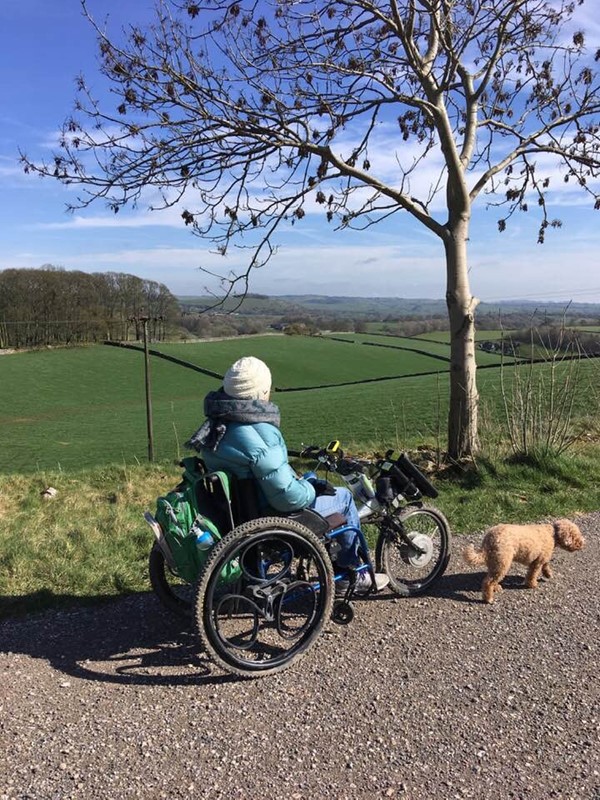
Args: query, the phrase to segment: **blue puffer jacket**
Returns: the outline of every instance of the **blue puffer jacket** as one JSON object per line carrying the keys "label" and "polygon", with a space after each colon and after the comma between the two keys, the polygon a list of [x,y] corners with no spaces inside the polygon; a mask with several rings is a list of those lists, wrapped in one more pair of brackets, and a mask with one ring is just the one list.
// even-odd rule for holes
{"label": "blue puffer jacket", "polygon": [[295,511],[309,506],[315,498],[314,488],[308,481],[298,478],[288,462],[287,448],[280,432],[274,425],[267,423],[244,424],[232,422],[228,424],[226,432],[215,451],[203,449],[201,455],[208,469],[212,471],[222,470],[241,478],[255,478],[267,505],[281,512]]}
{"label": "blue puffer jacket", "polygon": [[[198,450],[209,471],[222,470],[239,478],[245,479],[255,477],[266,505],[280,512],[292,512],[310,506],[315,498],[314,487],[306,480],[298,477],[289,464],[287,450],[284,440],[276,424],[259,420],[267,416],[278,424],[278,408],[269,402],[263,406],[257,401],[232,400],[222,393],[215,392],[208,395],[205,401],[205,411],[208,417],[207,423],[194,435],[188,444]],[[236,417],[245,421],[236,421]]]}

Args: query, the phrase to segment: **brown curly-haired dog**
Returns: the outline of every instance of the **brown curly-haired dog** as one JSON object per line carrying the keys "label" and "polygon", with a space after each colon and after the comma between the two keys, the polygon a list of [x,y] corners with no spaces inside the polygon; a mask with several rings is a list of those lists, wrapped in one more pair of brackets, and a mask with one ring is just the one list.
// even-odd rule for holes
{"label": "brown curly-haired dog", "polygon": [[536,588],[540,573],[547,578],[553,577],[549,563],[556,545],[570,552],[582,549],[585,541],[577,525],[566,519],[560,519],[552,523],[522,525],[500,524],[488,530],[485,535],[480,549],[475,549],[473,545],[468,545],[463,551],[463,558],[467,564],[474,566],[486,564],[488,572],[481,586],[483,599],[487,604],[493,601],[495,593],[501,591],[500,583],[508,572],[513,561],[526,565],[528,570],[525,580],[526,588]]}

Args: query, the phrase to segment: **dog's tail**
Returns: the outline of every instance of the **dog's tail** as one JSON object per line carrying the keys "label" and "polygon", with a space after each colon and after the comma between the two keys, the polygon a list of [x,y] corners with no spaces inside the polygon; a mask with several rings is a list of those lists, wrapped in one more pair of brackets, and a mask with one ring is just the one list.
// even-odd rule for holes
{"label": "dog's tail", "polygon": [[463,559],[468,565],[475,566],[484,565],[486,562],[484,549],[477,550],[471,543],[463,549],[462,554]]}

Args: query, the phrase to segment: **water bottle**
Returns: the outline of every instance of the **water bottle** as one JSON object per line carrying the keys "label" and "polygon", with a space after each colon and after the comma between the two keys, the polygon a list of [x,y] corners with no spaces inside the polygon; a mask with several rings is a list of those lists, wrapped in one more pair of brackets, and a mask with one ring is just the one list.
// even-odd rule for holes
{"label": "water bottle", "polygon": [[360,502],[367,503],[375,497],[375,491],[372,482],[368,476],[362,473],[353,473],[348,476],[342,476],[352,492],[355,498]]}
{"label": "water bottle", "polygon": [[351,491],[358,504],[358,512],[359,520],[367,520],[372,514],[380,509],[381,505],[377,499],[375,489],[371,480],[368,476],[362,473],[350,473],[352,474],[341,476]]}
{"label": "water bottle", "polygon": [[215,544],[215,540],[212,534],[207,530],[198,529],[195,534],[196,538],[196,545],[199,551],[205,551],[211,548]]}
{"label": "water bottle", "polygon": [[363,495],[367,498],[367,501],[375,497],[376,493],[372,482],[370,478],[365,474],[361,473],[359,477],[360,482]]}

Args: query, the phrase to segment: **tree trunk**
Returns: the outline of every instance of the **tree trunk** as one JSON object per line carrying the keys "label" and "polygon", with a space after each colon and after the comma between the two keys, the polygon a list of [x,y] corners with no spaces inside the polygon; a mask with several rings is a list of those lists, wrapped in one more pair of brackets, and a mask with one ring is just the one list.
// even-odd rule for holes
{"label": "tree trunk", "polygon": [[451,339],[450,404],[448,422],[448,453],[451,458],[459,459],[475,455],[479,448],[478,427],[478,395],[476,383],[475,336],[475,309],[479,301],[471,295],[467,266],[468,220],[462,220],[449,229],[445,242],[447,277],[446,299],[449,317]]}

